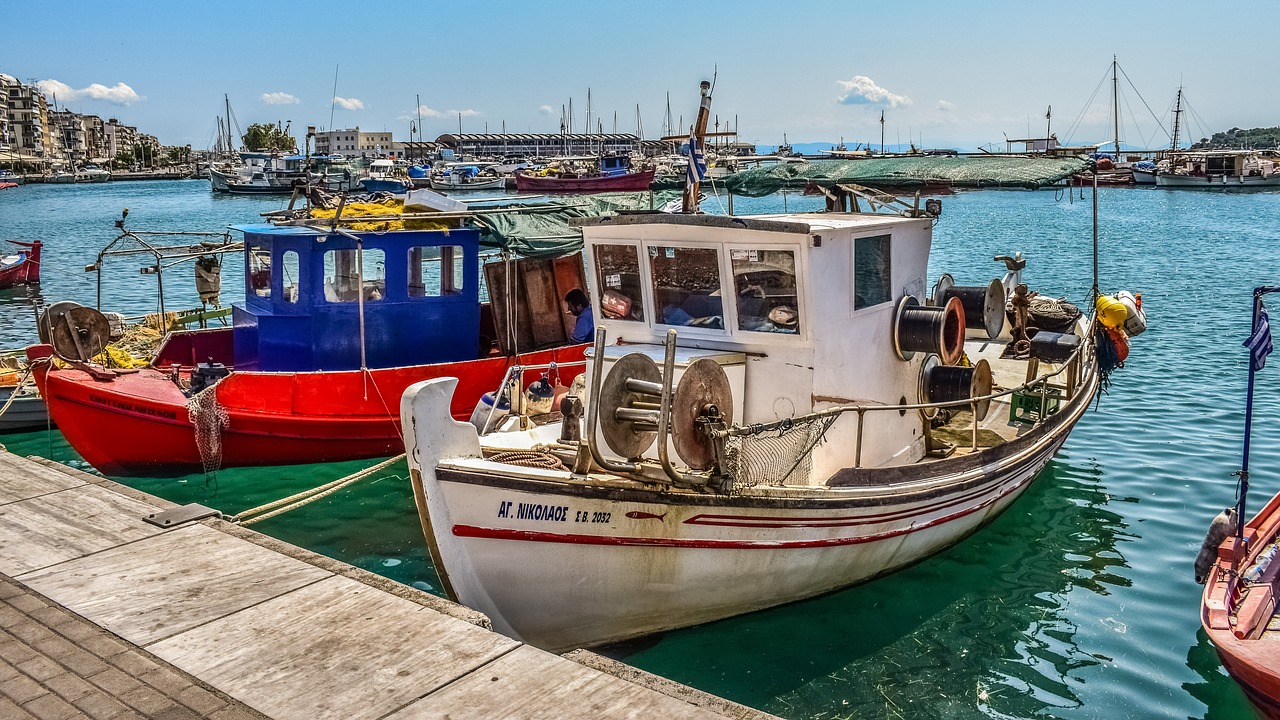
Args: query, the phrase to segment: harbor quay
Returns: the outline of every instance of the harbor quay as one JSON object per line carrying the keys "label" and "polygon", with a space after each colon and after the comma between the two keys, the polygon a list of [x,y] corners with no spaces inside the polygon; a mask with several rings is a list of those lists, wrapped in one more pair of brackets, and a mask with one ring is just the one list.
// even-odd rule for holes
{"label": "harbor quay", "polygon": [[48,461],[11,454],[0,447],[0,718],[154,718],[158,719],[343,718],[730,718],[748,720],[774,717],[582,650],[556,656],[493,632],[484,614],[233,524],[200,506],[180,506],[108,480]]}

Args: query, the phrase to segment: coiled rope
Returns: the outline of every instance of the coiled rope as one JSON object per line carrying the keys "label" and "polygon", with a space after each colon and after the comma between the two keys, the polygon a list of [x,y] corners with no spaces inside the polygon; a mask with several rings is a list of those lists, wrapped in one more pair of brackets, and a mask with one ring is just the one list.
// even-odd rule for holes
{"label": "coiled rope", "polygon": [[244,511],[228,519],[230,522],[246,525],[253,524],[303,506],[328,495],[403,460],[406,455],[402,453],[378,464],[326,484]]}
{"label": "coiled rope", "polygon": [[487,457],[487,460],[527,467],[560,470],[567,470],[560,458],[550,453],[533,450],[521,450],[519,451],[506,451],[495,453]]}

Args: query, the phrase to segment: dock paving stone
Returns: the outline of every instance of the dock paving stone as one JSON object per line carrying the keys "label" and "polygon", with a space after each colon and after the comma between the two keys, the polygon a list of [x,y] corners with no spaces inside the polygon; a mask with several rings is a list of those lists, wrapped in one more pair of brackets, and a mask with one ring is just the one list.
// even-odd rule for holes
{"label": "dock paving stone", "polygon": [[65,672],[63,667],[48,657],[41,655],[18,665],[16,669],[40,683]]}
{"label": "dock paving stone", "polygon": [[175,697],[180,703],[203,716],[222,708],[228,706],[228,702],[214,693],[195,685],[191,685],[177,693]]}
{"label": "dock paving stone", "polygon": [[112,720],[130,711],[128,707],[109,695],[101,691],[95,691],[72,702],[77,708],[94,720]]}
{"label": "dock paving stone", "polygon": [[20,674],[15,677],[0,683],[0,694],[20,705],[24,704],[36,698],[49,693],[47,689],[34,680],[24,675]]}
{"label": "dock paving stone", "polygon": [[25,662],[37,656],[37,653],[13,635],[0,631],[0,660],[13,665]]}
{"label": "dock paving stone", "polygon": [[160,667],[158,663],[151,660],[136,650],[128,649],[124,652],[108,657],[108,662],[133,677],[140,677],[147,673]]}
{"label": "dock paving stone", "polygon": [[45,686],[67,701],[72,702],[97,691],[95,687],[79,676],[71,672],[62,672],[64,673],[42,681]]}
{"label": "dock paving stone", "polygon": [[176,701],[146,685],[141,685],[137,688],[119,695],[118,699],[147,717],[151,717],[160,712],[180,706]]}
{"label": "dock paving stone", "polygon": [[126,693],[143,687],[143,683],[116,668],[109,668],[85,679],[113,696],[118,697]]}
{"label": "dock paving stone", "polygon": [[0,696],[0,718],[7,720],[26,720],[33,717],[27,712],[7,698]]}
{"label": "dock paving stone", "polygon": [[46,694],[23,705],[23,709],[40,720],[66,720],[81,717],[81,712],[71,704],[54,694]]}

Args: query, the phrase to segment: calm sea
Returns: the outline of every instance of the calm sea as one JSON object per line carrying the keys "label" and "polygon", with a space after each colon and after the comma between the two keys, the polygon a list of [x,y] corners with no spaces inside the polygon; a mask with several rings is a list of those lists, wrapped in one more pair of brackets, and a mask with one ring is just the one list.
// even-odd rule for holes
{"label": "calm sea", "polygon": [[[1100,194],[1100,284],[1104,291],[1142,291],[1150,330],[1133,341],[1129,362],[1031,489],[997,521],[946,553],[883,580],[813,600],[652,638],[607,651],[635,666],[787,718],[1171,718],[1242,718],[1251,712],[1238,687],[1225,675],[1198,622],[1199,587],[1192,580],[1192,564],[1210,517],[1233,501],[1242,432],[1251,287],[1280,283],[1280,195],[1105,188]],[[117,234],[111,222],[128,206],[128,228],[155,230],[211,230],[259,220],[258,213],[284,206],[281,199],[213,197],[203,181],[25,187],[0,192],[0,237],[46,241],[43,298],[94,303],[97,277],[82,270]],[[1021,250],[1030,261],[1023,277],[1035,291],[1084,303],[1091,280],[1091,201],[1065,192],[981,191],[945,197],[934,240],[930,279],[950,271],[961,284],[983,284],[1003,273],[992,257]],[[432,592],[439,592],[402,466],[301,509],[256,525],[255,529]],[[129,484],[177,502],[200,502],[232,513],[350,473],[370,462],[220,472],[216,478],[128,479]],[[1280,367],[1267,367],[1258,378],[1253,474],[1255,509],[1280,487]],[[132,314],[155,310],[154,276],[138,274],[139,262],[110,262],[103,277],[105,308]],[[0,348],[29,343],[35,325],[25,290],[0,291]],[[36,432],[0,438],[12,450],[84,466],[57,433]],[[815,209],[815,199],[791,195],[734,202],[738,213]],[[173,308],[197,304],[188,268],[166,274],[166,306]],[[226,300],[238,299],[241,273],[234,261],[226,270]],[[717,213],[722,205],[713,197],[703,207]]]}

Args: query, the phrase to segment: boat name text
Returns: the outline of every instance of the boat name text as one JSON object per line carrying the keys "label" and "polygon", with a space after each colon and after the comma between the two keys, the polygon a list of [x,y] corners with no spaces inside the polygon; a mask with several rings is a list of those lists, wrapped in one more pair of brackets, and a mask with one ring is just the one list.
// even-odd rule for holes
{"label": "boat name text", "polygon": [[176,412],[168,410],[139,406],[95,394],[89,394],[90,401],[99,404],[130,412],[168,419],[176,419]]}
{"label": "boat name text", "polygon": [[[497,517],[525,520],[560,522],[567,522],[570,510],[569,506],[548,505],[536,503],[517,503],[510,501],[502,501],[497,511]],[[611,519],[611,512],[585,511],[574,511],[574,522],[609,523]]]}

